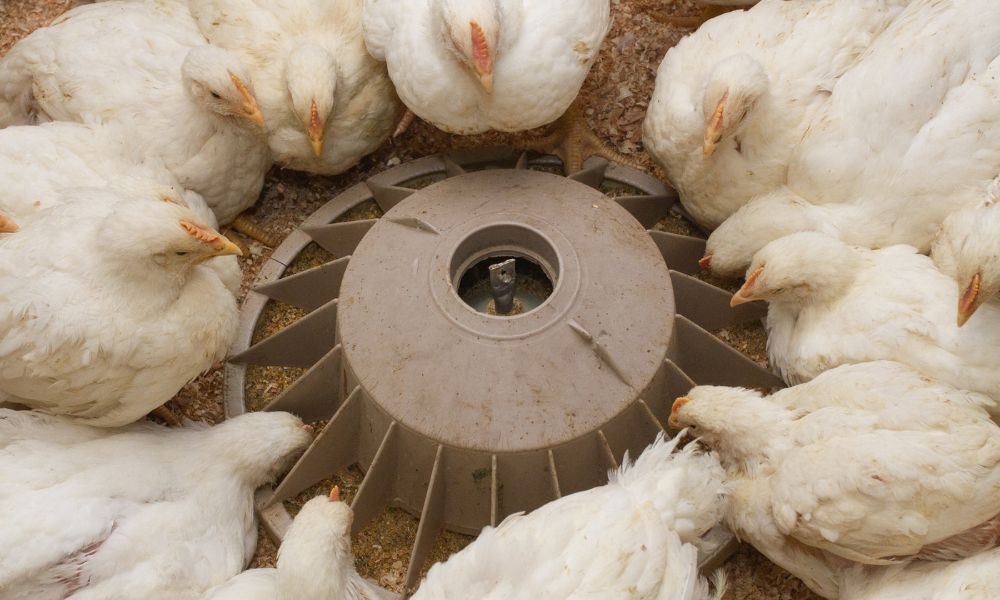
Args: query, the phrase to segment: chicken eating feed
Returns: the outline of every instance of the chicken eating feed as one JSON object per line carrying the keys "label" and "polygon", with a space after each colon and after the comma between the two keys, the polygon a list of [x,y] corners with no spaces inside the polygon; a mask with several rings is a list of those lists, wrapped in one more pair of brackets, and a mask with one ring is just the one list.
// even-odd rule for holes
{"label": "chicken eating feed", "polygon": [[[279,539],[291,520],[281,503],[345,466],[358,464],[366,475],[352,503],[355,534],[389,505],[403,508],[420,519],[404,587],[413,589],[433,540],[443,528],[472,535],[518,511],[530,511],[553,499],[606,483],[608,470],[639,454],[667,424],[670,403],[696,384],[781,387],[779,380],[709,332],[761,317],[763,308],[752,304],[729,309],[730,294],[696,278],[705,241],[654,227],[670,215],[677,197],[658,181],[635,170],[594,159],[571,178],[551,173],[559,166],[548,157],[530,160],[508,149],[481,149],[407,162],[348,189],[316,212],[276,250],[242,309],[241,328],[226,367],[226,403],[229,416],[245,412],[248,364],[308,369],[264,409],[290,411],[308,421],[328,421],[310,448],[260,505],[264,525]],[[280,302],[305,310],[307,316],[255,344],[254,333],[269,302]],[[288,265],[313,241],[338,258],[308,270],[283,276]],[[372,200],[386,213],[379,219],[335,222],[349,210]],[[712,531],[717,540],[701,561],[717,565],[733,547],[727,532]]]}

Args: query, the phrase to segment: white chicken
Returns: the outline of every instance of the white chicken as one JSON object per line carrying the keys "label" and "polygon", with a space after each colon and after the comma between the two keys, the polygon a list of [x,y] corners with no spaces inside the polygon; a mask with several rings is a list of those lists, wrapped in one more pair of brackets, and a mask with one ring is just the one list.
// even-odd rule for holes
{"label": "white chicken", "polygon": [[[932,245],[932,258],[941,271],[955,279],[959,289],[957,321],[960,326],[964,325],[983,303],[990,303],[994,309],[1000,309],[1000,232],[1000,199],[993,193],[989,202],[979,206],[956,211],[945,220]],[[994,185],[994,192],[998,191]]]}
{"label": "white chicken", "polygon": [[241,253],[234,244],[201,222],[191,210],[170,202],[134,199],[109,190],[83,189],[73,191],[73,201],[18,220],[19,232],[0,237],[0,402],[14,402],[51,413],[72,416],[89,425],[114,426],[131,423],[170,399],[182,386],[224,357],[237,326],[237,302],[215,272],[200,263],[213,257]]}
{"label": "white chicken", "polygon": [[697,538],[719,522],[726,504],[722,470],[714,456],[697,451],[694,443],[675,453],[681,434],[669,442],[660,437],[632,464],[628,462],[610,476],[609,484],[560,498],[528,514],[512,514],[496,528],[486,527],[474,542],[442,563],[433,566],[412,598],[416,600],[476,599],[487,600],[518,600],[586,598],[645,600],[660,599],[697,600],[710,598],[707,582],[697,576]]}
{"label": "white chicken", "polygon": [[309,500],[295,517],[282,542],[278,555],[277,568],[253,569],[242,573],[207,594],[204,600],[377,600],[393,596],[369,582],[358,574],[354,566],[350,540],[353,512],[348,505],[340,500],[339,489],[334,485],[328,497],[320,496]]}
{"label": "white chicken", "polygon": [[118,0],[77,7],[56,20],[51,26],[39,29],[16,44],[0,62],[0,126],[55,120],[120,124],[145,155],[158,157],[184,187],[201,194],[221,222],[261,238],[259,229],[236,217],[256,201],[271,162],[249,73],[234,53],[208,44],[191,19],[171,18],[153,5]]}
{"label": "white chicken", "polygon": [[118,430],[87,427],[36,412],[0,409],[0,523],[0,545],[11,550],[0,554],[0,595],[6,600],[94,600],[99,599],[200,600],[204,592],[242,570],[252,555],[256,540],[252,492],[283,471],[312,438],[298,418],[286,413],[251,413],[210,428],[194,424],[174,429],[143,422]]}
{"label": "white chicken", "polygon": [[532,129],[559,120],[554,133],[533,143],[534,149],[555,152],[561,156],[569,171],[577,171],[588,154],[598,154],[627,163],[632,162],[611,149],[588,129],[579,110],[571,107],[595,59],[610,26],[610,0],[585,0],[541,3],[518,0],[364,0],[363,21],[366,45],[373,56],[385,61],[400,98],[415,115],[450,133],[473,134],[493,130],[511,132]]}
{"label": "white chicken", "polygon": [[289,168],[329,175],[340,173],[353,166],[388,138],[403,111],[384,65],[370,56],[365,47],[361,25],[362,0],[189,0],[188,5],[202,32],[212,43],[238,52],[252,73],[256,94],[267,123],[271,153],[276,163]]}
{"label": "white chicken", "polygon": [[[120,127],[111,125],[92,125],[67,122],[52,122],[36,126],[16,126],[0,129],[0,179],[4,184],[0,189],[0,210],[14,220],[62,204],[73,197],[71,190],[82,187],[109,188],[135,198],[162,199],[188,205],[205,224],[214,229],[219,228],[214,214],[200,195],[189,190],[183,191],[175,177],[156,158],[143,158],[143,150]],[[242,272],[235,256],[219,256],[204,263],[214,270],[229,290],[237,295],[242,279]],[[116,202],[118,195],[96,196]]]}
{"label": "white chicken", "polygon": [[824,231],[852,244],[875,248],[906,243],[926,253],[938,228],[951,211],[978,204],[1000,168],[1000,147],[990,141],[1000,135],[1000,29],[981,26],[1000,18],[1000,4],[987,0],[922,0],[909,3],[874,42],[859,62],[836,81],[829,100],[814,117],[788,163],[787,178],[768,195],[739,210],[710,237],[707,250],[713,272],[728,276],[744,271],[754,253],[770,241],[798,230]]}
{"label": "white chicken", "polygon": [[812,589],[826,598],[838,598],[838,573],[852,562],[876,565],[915,559],[956,560],[996,546],[1000,540],[1000,430],[983,407],[994,404],[988,397],[937,383],[899,363],[875,362],[838,367],[809,382],[765,397],[753,390],[699,385],[673,404],[670,422],[673,427],[685,427],[718,452],[733,489],[727,519],[730,529],[780,566],[801,578]]}
{"label": "white chicken", "polygon": [[834,85],[899,12],[899,0],[867,0],[860,2],[839,2],[835,0],[764,0],[748,11],[726,14],[710,21],[668,51],[659,68],[655,88],[644,123],[643,138],[647,151],[663,168],[688,212],[704,227],[714,228],[747,201],[784,183],[794,151],[816,113],[828,102]]}
{"label": "white chicken", "polygon": [[996,576],[1000,565],[1000,549],[995,549],[960,561],[950,562],[916,562],[904,566],[882,567],[853,567],[842,579],[840,600],[994,600],[1000,596],[1000,579]]}
{"label": "white chicken", "polygon": [[914,248],[900,245],[878,250],[850,246],[817,232],[800,232],[772,242],[755,255],[744,285],[732,298],[733,306],[755,300],[767,300],[768,354],[771,366],[791,385],[807,381],[838,365],[880,360],[896,360],[936,379],[1000,399],[1000,358],[994,350],[1000,346],[1000,311],[990,305],[980,308],[980,327],[960,329],[955,320],[954,300],[958,293],[955,281],[937,270],[929,257],[918,254]]}

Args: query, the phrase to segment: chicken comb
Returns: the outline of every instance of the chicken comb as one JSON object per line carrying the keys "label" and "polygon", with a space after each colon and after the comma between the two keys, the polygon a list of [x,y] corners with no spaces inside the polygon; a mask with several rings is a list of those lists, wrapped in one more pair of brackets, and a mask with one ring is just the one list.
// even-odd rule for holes
{"label": "chicken comb", "polygon": [[765,267],[766,266],[762,265],[752,272],[747,278],[744,284],[741,289],[749,292],[753,287],[760,276],[763,272]]}
{"label": "chicken comb", "polygon": [[239,92],[244,98],[248,98],[253,97],[249,90],[246,86],[241,79],[231,72],[229,72],[230,79]]}
{"label": "chicken comb", "polygon": [[726,89],[718,103],[706,128],[703,145],[703,157],[708,158],[714,153],[715,145],[721,138],[725,108],[729,93]]}
{"label": "chicken comb", "polygon": [[220,235],[212,230],[192,223],[187,221],[181,221],[180,224],[183,229],[191,236],[202,242],[210,244],[219,241]]}
{"label": "chicken comb", "polygon": [[320,124],[319,113],[317,104],[314,99],[311,104],[310,111],[310,130],[320,130]]}
{"label": "chicken comb", "polygon": [[335,485],[331,488],[331,490],[329,494],[328,497],[330,501],[337,502],[341,500],[339,487]]}
{"label": "chicken comb", "polygon": [[973,275],[973,276],[968,286],[964,291],[959,302],[959,310],[963,312],[970,312],[975,304],[981,289],[981,275],[977,273]]}
{"label": "chicken comb", "polygon": [[472,47],[473,59],[477,67],[484,73],[488,73],[492,71],[492,61],[489,46],[484,32],[481,26],[475,21],[470,21]]}

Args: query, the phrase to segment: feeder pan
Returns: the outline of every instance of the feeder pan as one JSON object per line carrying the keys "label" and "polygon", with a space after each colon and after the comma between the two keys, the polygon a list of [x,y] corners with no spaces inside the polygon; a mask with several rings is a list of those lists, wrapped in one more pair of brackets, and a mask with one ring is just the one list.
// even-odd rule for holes
{"label": "feeder pan", "polygon": [[[401,507],[420,519],[404,586],[413,589],[430,546],[442,528],[472,535],[516,512],[532,510],[559,497],[606,483],[608,470],[618,467],[626,451],[635,458],[666,426],[672,400],[699,384],[781,387],[780,380],[709,332],[764,316],[761,305],[729,307],[731,294],[696,279],[704,240],[649,229],[675,209],[677,197],[661,183],[638,171],[594,158],[570,178],[542,171],[560,166],[551,156],[532,161],[506,148],[457,152],[402,164],[344,191],[312,215],[276,249],[243,305],[239,333],[226,366],[226,407],[228,416],[245,413],[245,365],[309,368],[264,410],[286,410],[307,420],[329,422],[280,484],[259,496],[262,521],[279,540],[291,521],[281,502],[356,462],[366,474],[352,503],[355,534],[388,506]],[[272,299],[309,311],[304,318],[251,346],[251,340],[266,303]],[[306,271],[282,278],[284,270],[311,241],[339,258]],[[714,568],[732,552],[736,541],[721,527],[710,532],[715,550],[701,557],[703,568]],[[373,199],[386,214],[380,219],[333,223],[347,211]],[[612,198],[605,191],[624,189],[635,193]],[[429,179],[437,182],[418,190],[407,186]]]}

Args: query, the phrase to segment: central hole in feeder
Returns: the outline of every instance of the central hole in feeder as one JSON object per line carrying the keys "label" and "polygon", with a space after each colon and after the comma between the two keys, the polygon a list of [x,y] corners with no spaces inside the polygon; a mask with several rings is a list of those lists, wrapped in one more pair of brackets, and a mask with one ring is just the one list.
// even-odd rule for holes
{"label": "central hole in feeder", "polygon": [[514,223],[497,223],[472,232],[458,245],[451,259],[452,285],[463,302],[478,313],[511,317],[532,311],[544,303],[552,293],[559,276],[561,261],[552,243],[543,235],[531,227]]}
{"label": "central hole in feeder", "polygon": [[461,278],[458,293],[464,302],[478,312],[501,316],[513,316],[531,311],[541,305],[551,295],[553,288],[552,282],[540,265],[528,258],[520,256],[500,255],[481,259],[465,271]]}

